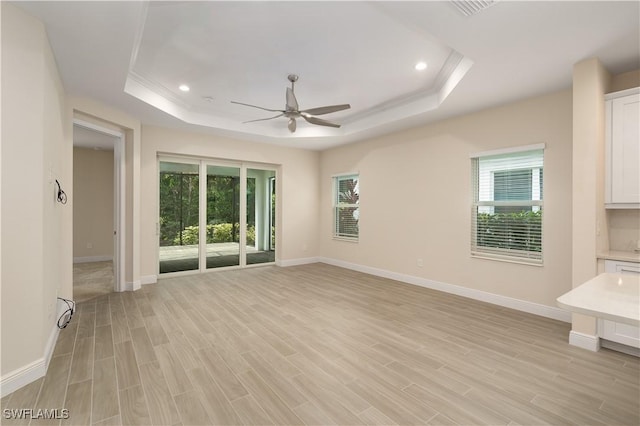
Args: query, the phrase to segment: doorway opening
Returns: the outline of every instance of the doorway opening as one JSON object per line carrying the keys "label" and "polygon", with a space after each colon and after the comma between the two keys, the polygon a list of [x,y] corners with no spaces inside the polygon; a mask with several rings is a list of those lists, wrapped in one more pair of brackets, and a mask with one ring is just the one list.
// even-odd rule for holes
{"label": "doorway opening", "polygon": [[124,223],[124,134],[120,132],[78,119],[73,119],[73,126],[73,297],[76,302],[82,302],[115,291],[122,291],[124,286],[124,237],[122,232]]}

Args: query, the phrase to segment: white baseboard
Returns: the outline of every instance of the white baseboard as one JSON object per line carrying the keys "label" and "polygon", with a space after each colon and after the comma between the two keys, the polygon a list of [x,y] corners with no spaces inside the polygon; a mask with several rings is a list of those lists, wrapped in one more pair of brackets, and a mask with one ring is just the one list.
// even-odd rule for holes
{"label": "white baseboard", "polygon": [[575,346],[591,351],[596,352],[600,349],[600,341],[599,336],[589,335],[571,330],[569,337],[569,344]]}
{"label": "white baseboard", "polygon": [[149,275],[145,276],[142,276],[140,280],[142,286],[143,285],[153,284],[157,283],[157,275]]}
{"label": "white baseboard", "polygon": [[4,398],[5,396],[42,377],[46,374],[46,365],[44,357],[39,359],[22,367],[4,375],[0,380],[0,397]]}
{"label": "white baseboard", "polygon": [[317,261],[377,276],[391,279],[444,292],[509,308],[545,317],[569,323],[571,323],[571,313],[558,308],[513,298],[466,287],[431,280],[419,277],[352,263],[330,258],[319,257]]}
{"label": "white baseboard", "polygon": [[48,369],[49,364],[53,354],[55,347],[60,331],[57,324],[59,319],[68,309],[70,307],[63,301],[57,298],[56,302],[57,310],[57,314],[45,348],[44,358],[45,360],[45,370]]}
{"label": "white baseboard", "polygon": [[55,347],[60,330],[57,326],[57,319],[66,311],[67,307],[62,301],[57,300],[57,315],[45,347],[43,357],[36,360],[1,377],[0,380],[0,399],[11,393],[46,375],[49,364],[54,352]]}
{"label": "white baseboard", "polygon": [[85,263],[94,262],[109,261],[113,261],[113,257],[111,256],[88,256],[84,257],[74,257],[73,259],[73,263]]}
{"label": "white baseboard", "polygon": [[309,257],[307,258],[302,258],[283,260],[276,260],[276,265],[281,267],[285,267],[296,266],[321,262],[321,257]]}
{"label": "white baseboard", "polygon": [[141,285],[141,280],[136,280],[132,282],[125,282],[124,292],[125,291],[135,291],[140,289],[142,284]]}

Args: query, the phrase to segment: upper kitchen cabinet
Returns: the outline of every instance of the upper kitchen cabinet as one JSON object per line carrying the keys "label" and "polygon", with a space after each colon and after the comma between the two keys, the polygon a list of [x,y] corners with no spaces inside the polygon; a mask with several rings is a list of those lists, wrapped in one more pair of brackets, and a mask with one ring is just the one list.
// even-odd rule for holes
{"label": "upper kitchen cabinet", "polygon": [[636,88],[617,92],[605,95],[606,107],[606,138],[605,161],[605,202],[607,208],[640,208],[640,88]]}

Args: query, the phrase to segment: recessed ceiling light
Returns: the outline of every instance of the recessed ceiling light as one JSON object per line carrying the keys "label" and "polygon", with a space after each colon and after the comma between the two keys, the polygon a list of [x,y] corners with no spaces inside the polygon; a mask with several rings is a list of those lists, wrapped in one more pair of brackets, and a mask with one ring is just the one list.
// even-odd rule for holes
{"label": "recessed ceiling light", "polygon": [[425,70],[427,67],[427,63],[422,61],[420,61],[415,65],[415,69],[419,71]]}
{"label": "recessed ceiling light", "polygon": [[190,90],[189,86],[185,85],[187,84],[183,84],[179,86],[179,90],[183,91],[184,92],[188,92]]}

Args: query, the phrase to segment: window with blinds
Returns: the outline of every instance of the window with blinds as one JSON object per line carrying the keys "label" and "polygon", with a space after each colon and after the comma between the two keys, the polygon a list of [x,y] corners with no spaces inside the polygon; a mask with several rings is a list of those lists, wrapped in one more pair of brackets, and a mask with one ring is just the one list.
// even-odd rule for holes
{"label": "window with blinds", "polygon": [[359,235],[359,175],[349,174],[351,175],[343,175],[334,177],[334,238],[352,239],[357,240]]}
{"label": "window with blinds", "polygon": [[513,149],[501,150],[472,155],[472,186],[473,190],[471,240],[471,255],[476,256],[538,264],[542,264],[543,254],[542,236],[543,216],[543,154],[544,144]]}

